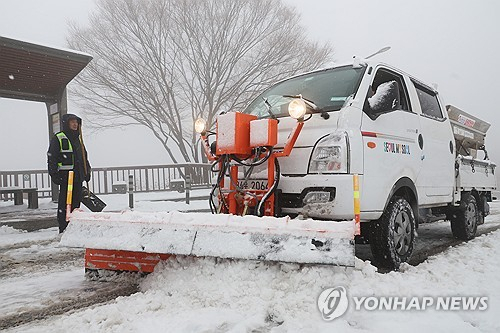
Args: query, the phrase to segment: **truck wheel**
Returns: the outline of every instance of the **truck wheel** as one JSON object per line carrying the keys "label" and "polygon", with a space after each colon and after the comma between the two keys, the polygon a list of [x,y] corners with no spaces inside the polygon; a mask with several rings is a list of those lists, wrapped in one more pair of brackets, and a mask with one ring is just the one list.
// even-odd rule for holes
{"label": "truck wheel", "polygon": [[375,262],[380,268],[394,269],[398,269],[401,263],[406,262],[410,257],[413,251],[415,239],[415,218],[412,208],[406,199],[401,197],[393,197],[383,214],[378,220],[372,222],[370,242],[372,253]]}
{"label": "truck wheel", "polygon": [[479,220],[479,212],[476,200],[474,196],[470,193],[463,193],[460,206],[458,209],[454,210],[450,217],[451,225],[452,232],[454,237],[463,240],[469,240],[474,238],[476,233]]}

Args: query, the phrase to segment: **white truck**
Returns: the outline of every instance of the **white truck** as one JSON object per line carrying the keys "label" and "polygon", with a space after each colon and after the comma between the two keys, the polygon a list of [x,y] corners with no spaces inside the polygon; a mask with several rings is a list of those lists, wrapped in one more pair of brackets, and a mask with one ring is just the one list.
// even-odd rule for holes
{"label": "white truck", "polygon": [[[203,149],[217,176],[209,200],[213,214],[166,212],[145,213],[131,212],[87,213],[78,211],[71,214],[71,221],[61,240],[62,245],[86,248],[85,267],[89,274],[99,274],[100,270],[152,272],[158,262],[176,255],[348,266],[355,266],[355,235],[369,240],[375,262],[384,267],[394,269],[411,257],[419,224],[438,219],[450,219],[453,235],[466,241],[474,237],[478,226],[489,212],[488,203],[492,199],[491,191],[496,189],[495,166],[487,157],[483,140],[490,125],[452,106],[444,107],[435,89],[401,71],[381,63],[356,60],[353,64],[307,73],[279,82],[262,93],[242,112],[230,112],[218,115],[215,128],[207,129],[207,120],[197,119],[193,127],[201,136]],[[300,215],[314,219],[292,219],[286,216]]]}
{"label": "white truck", "polygon": [[[243,112],[262,118],[279,119],[277,148],[282,148],[297,121],[289,116],[288,109],[291,99],[299,97],[307,103],[308,111],[304,118],[305,124],[289,156],[279,158],[280,178],[275,194],[276,215],[300,215],[317,219],[334,220],[352,219],[354,215],[353,190],[353,174],[359,175],[361,236],[369,240],[375,261],[381,266],[396,268],[410,257],[414,248],[416,232],[419,224],[439,219],[450,219],[453,236],[463,240],[473,239],[477,228],[489,213],[490,192],[496,189],[495,163],[488,160],[483,140],[490,125],[453,106],[445,106],[434,88],[400,70],[382,63],[355,59],[353,64],[316,71],[296,76],[277,83],[258,96]],[[256,167],[252,176],[246,178],[245,188],[267,188],[266,180],[262,180]]]}

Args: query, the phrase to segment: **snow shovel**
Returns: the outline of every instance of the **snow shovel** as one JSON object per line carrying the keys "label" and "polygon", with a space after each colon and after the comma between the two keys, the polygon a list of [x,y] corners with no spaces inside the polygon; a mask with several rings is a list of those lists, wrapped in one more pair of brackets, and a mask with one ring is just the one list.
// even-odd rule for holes
{"label": "snow shovel", "polygon": [[82,202],[90,211],[95,212],[100,212],[106,207],[106,203],[104,202],[92,192],[88,189],[88,184],[87,182],[87,187],[83,186],[82,187]]}

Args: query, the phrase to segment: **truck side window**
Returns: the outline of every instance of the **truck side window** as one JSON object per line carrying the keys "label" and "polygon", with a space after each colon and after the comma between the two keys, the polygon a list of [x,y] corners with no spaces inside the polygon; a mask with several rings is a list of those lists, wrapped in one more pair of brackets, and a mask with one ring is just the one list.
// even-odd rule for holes
{"label": "truck side window", "polygon": [[422,113],[425,115],[435,119],[442,119],[444,118],[438,101],[436,93],[425,87],[415,82],[413,82],[415,86],[421,107]]}
{"label": "truck side window", "polygon": [[382,114],[398,110],[411,111],[408,101],[408,96],[406,87],[402,76],[385,69],[379,69],[377,72],[371,85],[365,101],[363,110],[373,120]]}

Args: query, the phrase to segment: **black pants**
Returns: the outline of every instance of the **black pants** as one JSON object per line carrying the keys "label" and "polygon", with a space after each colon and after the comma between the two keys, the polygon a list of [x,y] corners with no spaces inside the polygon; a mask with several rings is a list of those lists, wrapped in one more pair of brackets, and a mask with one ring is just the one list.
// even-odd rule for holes
{"label": "black pants", "polygon": [[[66,213],[67,187],[67,175],[59,188],[60,192],[59,191],[58,207],[57,218],[59,226],[59,232],[61,233],[67,228]],[[73,183],[73,187],[72,204],[71,210],[75,209],[80,207],[82,196],[82,181],[75,175]]]}

